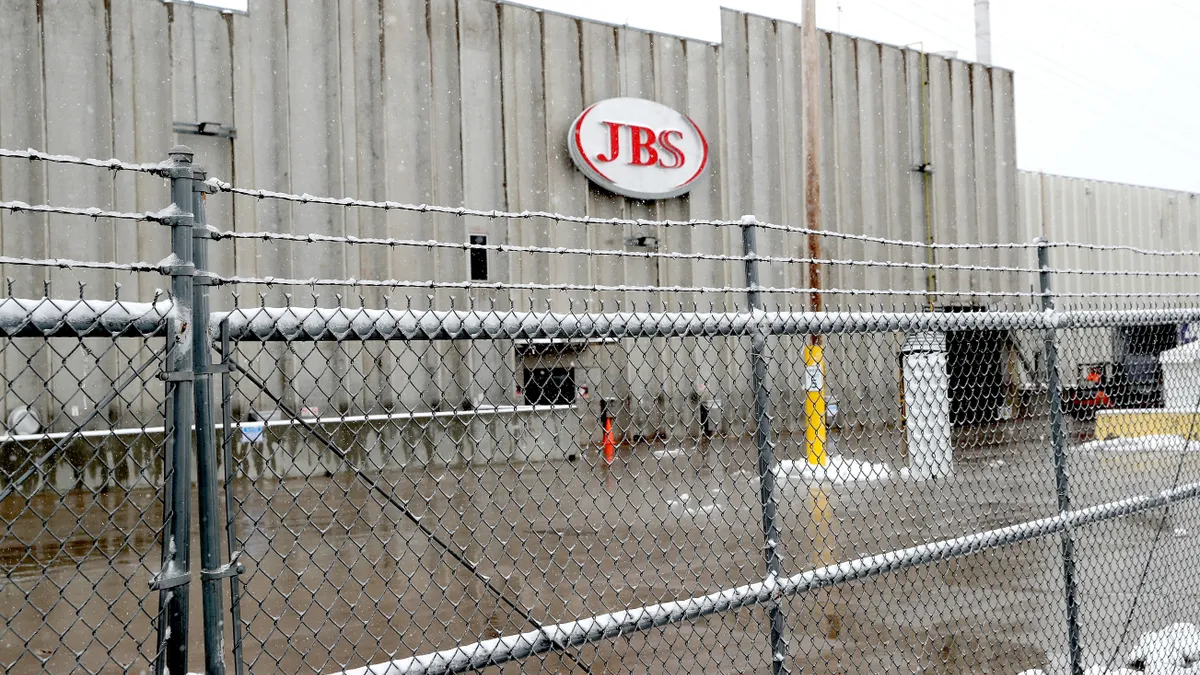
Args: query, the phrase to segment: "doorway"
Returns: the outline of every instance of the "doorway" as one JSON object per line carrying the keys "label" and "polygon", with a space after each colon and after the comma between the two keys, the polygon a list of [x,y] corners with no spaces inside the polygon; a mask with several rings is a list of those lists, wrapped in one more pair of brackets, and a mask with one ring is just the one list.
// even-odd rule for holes
{"label": "doorway", "polygon": [[[1005,341],[1005,330],[953,330],[946,333],[947,358],[951,424],[957,426],[996,422],[1000,417],[1000,411],[1004,401],[1004,375],[1003,362]],[[986,311],[984,307],[943,307],[944,312]]]}

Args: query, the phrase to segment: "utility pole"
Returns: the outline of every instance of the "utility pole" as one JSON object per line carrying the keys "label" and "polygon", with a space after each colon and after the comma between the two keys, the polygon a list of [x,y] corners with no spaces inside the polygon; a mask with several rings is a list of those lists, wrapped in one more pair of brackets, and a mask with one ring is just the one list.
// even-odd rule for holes
{"label": "utility pole", "polygon": [[991,44],[990,17],[989,0],[974,0],[976,37],[976,62],[987,65],[992,65]]}
{"label": "utility pole", "polygon": [[[804,0],[801,42],[805,186],[805,207],[807,234],[809,281],[809,312],[822,312],[822,267],[816,262],[821,256],[820,226],[820,122],[819,51],[815,0]],[[821,334],[813,332],[809,337],[809,343],[804,350],[805,375],[806,455],[809,464],[824,466],[829,462],[825,447],[826,435],[826,410],[823,350]]]}
{"label": "utility pole", "polygon": [[[815,231],[820,230],[820,131],[819,82],[819,48],[817,36],[815,0],[804,0],[801,42],[804,150],[805,160],[805,226],[811,230],[807,237],[809,259],[820,258],[820,237]],[[822,310],[820,265],[809,262],[809,279],[810,293],[809,310],[815,312]],[[813,335],[815,343],[819,343],[819,335]]]}

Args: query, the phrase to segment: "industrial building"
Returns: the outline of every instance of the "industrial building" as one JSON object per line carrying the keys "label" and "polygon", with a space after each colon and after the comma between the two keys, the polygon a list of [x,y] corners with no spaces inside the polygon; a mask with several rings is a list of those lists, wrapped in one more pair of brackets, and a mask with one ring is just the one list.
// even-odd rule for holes
{"label": "industrial building", "polygon": [[[90,0],[77,3],[17,3],[1,25],[0,146],[154,162],[176,143],[189,145],[209,174],[242,187],[409,203],[653,220],[757,218],[804,228],[799,25],[725,9],[720,45],[614,26],[487,0],[354,0],[338,3],[252,3],[247,15],[158,0]],[[834,33],[820,33],[821,229],[926,243],[1028,242],[1035,236],[1124,241],[1137,223],[1156,223],[1162,246],[1186,246],[1195,219],[1194,196],[1017,172],[1013,72]],[[271,384],[311,410],[346,412],[463,410],[514,404],[573,405],[577,412],[560,417],[578,442],[593,440],[601,400],[615,401],[620,426],[629,436],[696,435],[707,397],[722,393],[725,425],[745,423],[745,357],[733,339],[715,356],[694,343],[665,349],[606,344],[391,345],[386,351],[303,349],[270,374]],[[386,248],[237,241],[215,245],[213,267],[221,275],[721,288],[743,285],[741,263],[703,260]],[[209,199],[209,222],[225,230],[349,235],[544,247],[741,255],[741,237],[736,228],[585,225],[546,218],[505,219],[299,205],[218,195]],[[709,143],[709,163],[687,194],[659,201],[621,197],[594,185],[572,163],[567,141],[570,125],[589,105],[619,96],[653,100],[689,116]],[[970,292],[1032,293],[1034,274],[836,265],[826,270],[827,289],[909,291],[905,296],[828,293],[828,311],[920,306],[934,311],[1033,306],[1032,296],[970,296]],[[549,308],[558,312],[660,306],[744,310],[744,298],[736,293],[503,290],[363,291],[365,305],[455,306]],[[168,252],[168,235],[114,222],[59,222],[47,229],[44,215],[2,213],[0,219],[6,255],[87,260],[159,260]],[[147,211],[165,206],[162,182],[146,176],[86,173],[70,166],[0,164],[5,199]],[[899,415],[899,376],[880,376],[876,363],[897,363],[904,335],[836,340],[830,347],[830,386],[848,424],[893,423]],[[919,248],[828,238],[822,254],[831,259],[1032,267],[1033,252],[1015,248],[927,253]],[[162,281],[146,275],[131,281],[110,273],[11,267],[15,296],[36,297],[49,276],[54,295],[74,295],[77,281],[100,293],[123,281],[122,297],[149,300]],[[1034,359],[1005,336],[965,335],[950,340],[985,346],[996,375],[984,379],[997,412]],[[102,369],[89,374],[81,387],[39,395],[37,377],[13,377],[16,399],[67,409],[109,383]],[[333,305],[336,289],[241,287],[238,303]],[[764,287],[803,287],[808,276],[804,263],[763,265]],[[768,230],[759,245],[774,254],[804,257],[804,236]],[[6,350],[6,373],[50,371],[59,354],[40,352],[32,360]],[[783,425],[799,416],[787,402],[801,374],[775,373]],[[804,295],[767,293],[767,305],[801,309]],[[1112,359],[1107,352],[1069,357],[1075,364]],[[235,299],[218,290],[213,308],[230,309]],[[356,305],[360,290],[347,287],[343,296]],[[145,417],[125,408],[109,416]]]}

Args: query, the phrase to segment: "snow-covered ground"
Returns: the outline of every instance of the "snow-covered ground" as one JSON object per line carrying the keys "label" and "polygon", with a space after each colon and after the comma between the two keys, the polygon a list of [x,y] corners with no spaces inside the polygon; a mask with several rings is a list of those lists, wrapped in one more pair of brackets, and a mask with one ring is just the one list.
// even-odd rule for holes
{"label": "snow-covered ground", "polygon": [[[1144,634],[1127,654],[1122,663],[1111,668],[1103,664],[1090,666],[1085,671],[1085,675],[1194,675],[1200,672],[1200,629],[1189,623],[1176,623],[1159,630]],[[1047,675],[1043,670],[1026,670],[1018,675]]]}
{"label": "snow-covered ground", "polygon": [[775,468],[776,480],[780,482],[842,484],[864,482],[875,482],[889,479],[892,475],[892,468],[886,463],[877,464],[839,456],[830,456],[826,465],[812,465],[805,461],[780,460]]}
{"label": "snow-covered ground", "polygon": [[1090,441],[1078,445],[1076,449],[1080,451],[1101,452],[1200,452],[1200,441],[1186,441],[1182,436],[1174,435],[1149,435],[1143,436]]}

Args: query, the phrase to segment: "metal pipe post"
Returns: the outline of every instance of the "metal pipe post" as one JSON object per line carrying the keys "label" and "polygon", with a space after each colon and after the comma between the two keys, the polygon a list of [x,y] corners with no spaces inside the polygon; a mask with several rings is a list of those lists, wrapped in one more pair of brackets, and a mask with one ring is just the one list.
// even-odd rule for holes
{"label": "metal pipe post", "polygon": [[[234,434],[232,411],[232,386],[230,373],[232,358],[228,317],[220,323],[220,347],[223,367],[221,371],[223,436],[222,443],[225,485],[226,529],[227,547],[230,552],[231,562],[239,575],[242,570],[242,563],[232,558],[238,550],[235,525],[235,502],[233,492],[234,462],[232,450]],[[244,675],[244,663],[242,653],[242,628],[240,610],[240,578],[235,574],[230,576],[230,615],[232,623],[234,671],[235,675]]]}
{"label": "metal pipe post", "polygon": [[[758,455],[758,467],[767,577],[783,578],[779,550],[780,537],[777,522],[777,496],[774,471],[775,465],[771,435],[769,384],[765,352],[767,331],[762,329],[751,332],[750,356],[754,391],[755,439]],[[763,313],[756,256],[756,233],[757,221],[751,216],[744,216],[742,228],[746,284],[749,289],[747,295],[749,309],[752,314]],[[784,675],[788,672],[787,661],[786,628],[780,598],[775,598],[768,604],[772,659],[772,674]]]}
{"label": "metal pipe post", "polygon": [[[193,329],[191,333],[194,371],[197,471],[202,604],[206,675],[224,675],[223,644],[223,611],[221,595],[221,580],[225,574],[234,573],[229,566],[222,569],[220,537],[221,533],[217,497],[218,476],[212,394],[212,375],[209,328],[209,287],[205,279],[193,280]],[[195,190],[192,194],[193,232],[193,258],[196,270],[208,271],[208,231],[205,211],[206,171],[195,165],[193,172]]]}
{"label": "metal pipe post", "polygon": [[991,46],[990,13],[989,0],[975,0],[974,4],[975,14],[976,62],[988,66],[992,65]]}
{"label": "metal pipe post", "polygon": [[158,673],[186,673],[188,658],[188,598],[190,547],[190,499],[191,477],[190,463],[193,411],[192,388],[189,384],[193,376],[192,324],[193,262],[193,196],[192,151],[184,146],[175,146],[170,151],[171,168],[167,172],[170,179],[172,203],[177,212],[169,218],[172,245],[171,286],[176,315],[172,323],[164,376],[170,392],[169,413],[170,417],[169,434],[165,458],[164,515],[162,549],[162,569],[153,586],[160,591],[159,632],[159,652],[155,667]]}
{"label": "metal pipe post", "polygon": [[[1059,511],[1064,514],[1071,510],[1071,506],[1066,454],[1065,423],[1063,413],[1057,351],[1057,332],[1053,326],[1045,330],[1044,350],[1046,362],[1051,423],[1051,437],[1054,455],[1055,477]],[[1064,587],[1066,604],[1070,671],[1071,675],[1083,675],[1075,575],[1073,530],[1068,527],[1060,533],[1062,550]],[[1054,302],[1051,287],[1049,256],[1049,247],[1046,241],[1040,237],[1035,241],[1038,245],[1039,286],[1043,311],[1054,311]]]}

